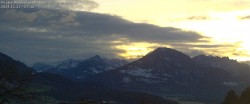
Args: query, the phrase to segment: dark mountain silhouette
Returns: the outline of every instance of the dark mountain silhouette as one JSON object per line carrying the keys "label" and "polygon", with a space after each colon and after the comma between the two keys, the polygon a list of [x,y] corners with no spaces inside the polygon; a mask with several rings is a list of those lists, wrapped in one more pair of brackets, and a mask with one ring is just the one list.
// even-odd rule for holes
{"label": "dark mountain silhouette", "polygon": [[242,63],[237,62],[236,60],[232,60],[227,57],[210,56],[202,55],[201,55],[194,57],[193,60],[200,65],[206,67],[210,67],[219,68],[224,70],[230,73],[236,77],[238,81],[239,82],[243,84],[246,83],[250,83],[250,69],[249,65]]}
{"label": "dark mountain silhouette", "polygon": [[89,76],[86,80],[87,81],[102,83],[102,84],[111,88],[124,90],[145,92],[161,96],[168,97],[179,97],[185,99],[195,99],[215,101],[221,100],[228,89],[232,87],[229,83],[234,83],[238,85],[237,80],[234,75],[220,68],[210,67],[206,67],[201,65],[197,63],[191,58],[183,53],[172,49],[162,47],[164,48],[158,48],[145,56],[131,63],[125,65],[115,70],[97,74],[93,76]]}
{"label": "dark mountain silhouette", "polygon": [[8,56],[2,53],[0,53],[0,103],[3,104],[7,103],[11,101],[18,101],[22,98],[28,97],[25,94],[25,89],[31,80],[32,78],[32,69],[28,67],[24,64],[16,60],[15,60]]}

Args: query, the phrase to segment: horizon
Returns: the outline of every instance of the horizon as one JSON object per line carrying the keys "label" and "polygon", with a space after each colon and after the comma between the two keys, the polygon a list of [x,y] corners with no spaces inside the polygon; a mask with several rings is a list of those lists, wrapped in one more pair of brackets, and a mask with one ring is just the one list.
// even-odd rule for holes
{"label": "horizon", "polygon": [[[39,61],[30,63],[26,63],[21,60],[15,59],[13,56],[14,61],[15,60],[21,61],[22,62],[28,66],[30,67],[35,64],[37,63],[41,63],[39,62],[47,64],[60,62],[69,60],[73,59],[74,60],[81,60],[83,61],[93,57],[98,56],[102,58],[103,59],[115,59],[125,60],[129,62],[132,62],[137,60],[141,58],[146,56],[148,54],[154,51],[159,48],[167,48],[169,47],[158,47],[154,49],[146,54],[142,56],[138,56],[137,58],[129,59],[121,58],[117,57],[117,59],[116,57],[110,58],[100,55],[96,54],[98,55],[87,56],[87,57],[69,58],[62,59],[47,61],[49,60],[45,61],[47,60],[43,61]],[[233,59],[227,56],[217,56],[205,54],[200,54],[192,57],[189,55],[180,51],[175,49],[169,48],[169,49],[175,50],[180,52],[190,57],[191,58],[193,58],[197,56],[204,55],[210,57],[210,56],[213,57],[224,58],[228,58],[230,60],[236,61],[240,63],[243,63],[248,64],[250,65],[250,63],[249,63],[250,61],[243,61],[239,61],[235,59]],[[7,54],[5,55],[7,55],[10,57],[13,57],[11,56],[10,56]],[[3,54],[5,54],[4,52]]]}
{"label": "horizon", "polygon": [[[0,18],[0,51],[27,64],[44,61],[51,61],[62,60],[72,58],[87,58],[91,56],[98,55],[109,58],[135,59],[145,55],[157,47],[166,47],[174,49],[184,53],[191,57],[202,54],[223,57],[228,57],[239,62],[246,61],[250,61],[249,33],[248,28],[250,21],[250,1],[245,0],[237,1],[232,0],[224,1],[217,1],[213,0],[209,1],[189,0],[158,0],[153,2],[149,0],[128,0],[124,1],[118,0],[109,0],[105,1],[99,0],[79,0],[66,2],[62,0],[46,0],[47,4],[40,3],[39,0],[23,0],[18,3],[25,3],[25,1],[38,1],[29,4],[29,7],[19,7],[14,9],[4,5],[11,5],[3,0],[0,3],[2,7],[0,10],[1,15]],[[15,0],[9,0],[11,1],[16,2]]]}

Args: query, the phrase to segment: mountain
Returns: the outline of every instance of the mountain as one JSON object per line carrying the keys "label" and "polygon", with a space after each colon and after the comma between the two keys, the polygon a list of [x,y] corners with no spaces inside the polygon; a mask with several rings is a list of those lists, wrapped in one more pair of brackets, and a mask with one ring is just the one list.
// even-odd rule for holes
{"label": "mountain", "polygon": [[[137,60],[130,63],[124,60],[116,59],[106,59],[97,55],[84,60],[72,59],[49,63],[37,63],[32,66],[34,67],[38,73],[34,73],[31,75],[31,69],[22,63],[13,59],[5,54],[0,53],[0,83],[5,83],[7,80],[8,85],[12,85],[17,84],[18,81],[29,80],[30,74],[33,78],[31,88],[39,90],[34,94],[39,94],[39,100],[41,96],[49,96],[58,100],[75,101],[79,99],[84,99],[97,101],[102,100],[121,102],[128,104],[137,104],[139,101],[146,102],[142,99],[152,99],[149,101],[159,101],[159,104],[175,104],[176,102],[169,101],[161,98],[173,98],[185,101],[195,100],[208,103],[215,102],[217,103],[221,101],[226,93],[229,89],[240,90],[249,85],[250,83],[250,76],[249,66],[230,59],[226,57],[209,56],[201,55],[192,58],[183,53],[173,49],[162,47],[149,53],[145,56]],[[1,94],[6,91],[2,88],[9,88],[1,84],[0,93]],[[9,94],[6,98],[10,98]]]}
{"label": "mountain", "polygon": [[85,60],[73,59],[65,60],[48,64],[39,62],[40,63],[35,63],[32,67],[38,72],[44,72],[53,73],[57,74],[62,75],[75,80],[79,80],[83,79],[87,76],[92,75],[106,71],[115,69],[116,68],[128,63],[126,60],[118,59],[108,59],[102,58],[98,55],[96,55]]}
{"label": "mountain", "polygon": [[58,70],[62,69],[66,69],[73,68],[77,67],[78,64],[84,60],[81,59],[66,59],[68,60],[64,60],[55,62],[38,62],[33,64],[32,67],[34,69],[38,72],[45,72],[49,70],[50,69],[57,68]]}
{"label": "mountain", "polygon": [[31,77],[32,71],[32,69],[27,66],[19,61],[15,60],[8,56],[0,52],[0,78],[1,82],[4,81],[9,81],[14,83],[16,80],[18,84],[18,81],[25,81],[29,80],[32,76]]}
{"label": "mountain", "polygon": [[246,68],[245,69],[249,68],[249,66],[245,64],[237,62],[236,60],[232,60],[227,57],[223,57],[213,56],[200,55],[193,58],[193,60],[199,64],[203,66],[206,66],[219,68],[230,71],[234,71],[235,73],[238,69],[242,68]]}
{"label": "mountain", "polygon": [[236,60],[232,60],[227,57],[210,56],[202,55],[201,55],[194,57],[193,60],[200,65],[205,67],[209,67],[220,68],[232,74],[236,77],[243,83],[250,83],[250,69],[249,65],[242,63],[237,62]]}
{"label": "mountain", "polygon": [[23,96],[24,92],[23,89],[28,85],[32,78],[32,69],[28,67],[24,64],[16,60],[15,60],[8,56],[0,52],[0,103],[4,103],[4,104],[11,101],[16,101],[20,100],[21,97],[25,97]]}
{"label": "mountain", "polygon": [[0,63],[1,71],[5,71],[7,70],[14,69],[21,72],[22,71],[29,71],[32,69],[30,68],[21,62],[13,59],[7,55],[0,52]]}
{"label": "mountain", "polygon": [[[137,92],[130,92],[118,90],[112,90],[103,86],[99,84],[93,83],[85,83],[73,81],[66,77],[60,75],[49,73],[43,73],[45,72],[37,73],[32,73],[32,69],[27,66],[21,62],[15,60],[8,56],[4,54],[0,53],[0,104],[6,104],[11,102],[21,104],[58,104],[61,102],[69,102],[69,104],[75,103],[82,100],[89,100],[94,101],[99,104],[100,101],[105,102],[112,102],[112,104],[139,104],[145,102],[148,104],[180,104],[175,101],[165,99],[158,96]],[[98,57],[94,57],[90,59],[92,60],[100,61]],[[116,60],[113,60],[109,63],[115,63],[119,65]]]}
{"label": "mountain", "polygon": [[[161,47],[163,48],[158,48],[145,56],[135,61],[113,70],[97,74],[86,78],[85,81],[101,83],[104,85],[114,89],[119,89],[131,91],[144,92],[153,94],[165,97],[177,97],[183,99],[195,99],[211,101],[216,101],[221,100],[228,89],[234,87],[238,85],[237,80],[235,76],[221,68],[209,67],[205,67],[201,65],[196,63],[193,59],[181,52],[168,48]],[[236,85],[231,85],[228,83],[236,83]]]}

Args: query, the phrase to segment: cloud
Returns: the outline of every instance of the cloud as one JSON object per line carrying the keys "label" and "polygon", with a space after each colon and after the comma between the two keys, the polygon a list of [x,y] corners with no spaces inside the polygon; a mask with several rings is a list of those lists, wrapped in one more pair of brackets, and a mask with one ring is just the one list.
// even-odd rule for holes
{"label": "cloud", "polygon": [[190,14],[187,15],[182,17],[174,18],[171,20],[176,22],[187,21],[204,21],[216,19],[217,18],[213,18],[209,16],[205,15],[188,15]]}
{"label": "cloud", "polygon": [[249,20],[250,19],[250,15],[246,15],[248,16],[243,16],[239,17],[239,19],[244,20]]}
{"label": "cloud", "polygon": [[117,16],[89,12],[68,10],[48,9],[35,8],[33,9],[12,9],[0,10],[1,15],[0,16],[0,50],[5,53],[9,53],[10,55],[27,63],[30,63],[38,61],[48,61],[60,59],[71,58],[88,57],[92,55],[99,54],[108,57],[119,57],[118,54],[125,51],[114,47],[114,46],[134,42],[142,42],[162,44],[168,44],[192,42],[202,42],[202,39],[207,37],[202,36],[197,33],[190,31],[184,31],[180,29],[171,27],[160,27],[155,25],[142,23],[134,23]]}
{"label": "cloud", "polygon": [[35,8],[52,9],[60,9],[73,10],[90,11],[94,9],[99,7],[99,4],[97,2],[90,0],[10,0],[7,2],[12,2],[16,4],[14,5],[22,5],[26,6],[28,5],[30,6],[29,10],[30,9],[34,7]]}
{"label": "cloud", "polygon": [[171,46],[176,47],[183,47],[188,48],[186,47],[192,48],[190,47],[197,48],[205,48],[203,49],[213,48],[228,47],[232,47],[235,45],[231,44],[205,44],[199,43],[201,44],[171,44]]}
{"label": "cloud", "polygon": [[207,20],[211,19],[207,16],[189,16],[191,17],[187,17],[186,19],[191,20]]}
{"label": "cloud", "polygon": [[89,0],[79,0],[74,2],[79,2],[77,3],[79,4],[75,5],[76,9],[84,9],[88,11],[90,11],[94,9],[99,7],[99,4],[96,2]]}
{"label": "cloud", "polygon": [[[94,9],[99,7],[99,4],[98,3],[91,0],[75,0],[69,1],[65,0],[67,1],[63,0],[48,0],[47,1],[52,3],[50,3],[51,5],[50,4],[49,8],[54,9],[61,9],[63,8],[69,10],[79,10],[90,11]],[[42,8],[47,7],[46,5],[44,6],[39,6]],[[52,2],[50,1],[54,1]]]}
{"label": "cloud", "polygon": [[[15,9],[12,9],[8,10],[4,12],[4,10],[0,10],[2,12],[0,13],[4,13],[1,15],[1,22],[8,22],[13,20],[14,21],[18,23],[21,22],[33,22],[34,19],[38,17],[37,16],[35,13],[26,13],[21,11],[13,10]],[[20,21],[21,20],[23,21]]]}
{"label": "cloud", "polygon": [[237,50],[236,48],[239,47],[240,44],[236,42],[237,43],[226,43],[218,44],[214,44],[207,42],[202,42],[198,43],[187,43],[181,44],[183,43],[179,44],[169,44],[172,48],[176,49],[185,53],[186,54],[187,54],[192,57],[203,54],[207,55],[224,56],[231,56],[235,55],[232,53],[237,53],[241,54]]}

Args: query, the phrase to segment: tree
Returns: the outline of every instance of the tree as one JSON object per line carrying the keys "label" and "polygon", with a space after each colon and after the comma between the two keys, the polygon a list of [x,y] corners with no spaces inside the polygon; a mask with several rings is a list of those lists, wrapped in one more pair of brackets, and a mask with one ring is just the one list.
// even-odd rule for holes
{"label": "tree", "polygon": [[242,93],[240,99],[242,103],[243,104],[250,104],[250,87],[246,88]]}
{"label": "tree", "polygon": [[[227,94],[222,104],[239,104],[239,97],[235,92],[234,90],[229,90],[227,93]],[[249,102],[249,104],[250,104],[250,103]]]}

